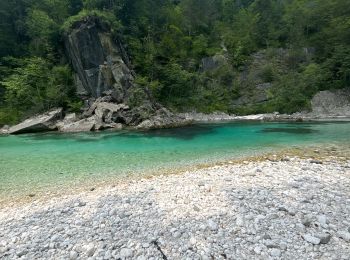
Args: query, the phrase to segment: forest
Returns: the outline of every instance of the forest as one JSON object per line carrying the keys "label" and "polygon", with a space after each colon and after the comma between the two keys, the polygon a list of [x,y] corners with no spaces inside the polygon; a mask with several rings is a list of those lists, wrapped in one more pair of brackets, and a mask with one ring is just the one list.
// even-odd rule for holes
{"label": "forest", "polygon": [[[150,89],[158,102],[175,111],[194,111],[206,112],[223,111],[229,113],[243,114],[278,111],[282,113],[291,113],[309,109],[312,96],[320,90],[345,88],[350,86],[350,6],[347,0],[142,0],[1,0],[0,8],[0,125],[16,123],[26,117],[59,106],[63,107],[68,111],[79,111],[83,103],[76,94],[72,67],[65,55],[63,36],[74,22],[89,16],[98,16],[109,24],[114,35],[122,40],[137,76],[135,82]],[[267,88],[268,97],[258,101],[250,99],[259,88]]]}

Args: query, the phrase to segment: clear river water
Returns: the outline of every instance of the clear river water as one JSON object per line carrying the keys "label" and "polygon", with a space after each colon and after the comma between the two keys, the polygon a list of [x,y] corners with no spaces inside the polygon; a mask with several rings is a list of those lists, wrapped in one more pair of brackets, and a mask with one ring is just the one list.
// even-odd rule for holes
{"label": "clear river water", "polygon": [[304,147],[310,145],[341,145],[350,143],[350,122],[323,122],[301,123],[232,122],[216,124],[200,124],[181,128],[146,131],[129,131],[90,133],[66,134],[52,133],[11,136],[0,136],[0,198],[23,194],[28,194],[39,191],[44,192],[53,187],[64,189],[65,185],[79,185],[92,180],[105,180],[109,178],[117,178],[133,175],[160,173],[175,169],[180,169],[204,163],[213,163],[241,157],[256,155],[266,152],[289,148],[293,146]]}

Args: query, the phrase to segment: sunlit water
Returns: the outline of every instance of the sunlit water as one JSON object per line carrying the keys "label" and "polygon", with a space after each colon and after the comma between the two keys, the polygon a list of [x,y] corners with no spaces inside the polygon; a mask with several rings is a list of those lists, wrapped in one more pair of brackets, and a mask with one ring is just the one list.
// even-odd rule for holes
{"label": "sunlit water", "polygon": [[27,194],[34,191],[43,191],[50,188],[83,183],[88,180],[100,180],[135,175],[154,173],[205,163],[223,161],[228,159],[254,155],[265,152],[288,148],[294,145],[300,146],[330,144],[350,144],[350,123],[279,123],[237,122],[221,124],[204,124],[175,129],[159,130],[144,132],[114,132],[92,133],[66,134],[51,133],[47,134],[34,134],[0,137],[0,198],[16,194]]}

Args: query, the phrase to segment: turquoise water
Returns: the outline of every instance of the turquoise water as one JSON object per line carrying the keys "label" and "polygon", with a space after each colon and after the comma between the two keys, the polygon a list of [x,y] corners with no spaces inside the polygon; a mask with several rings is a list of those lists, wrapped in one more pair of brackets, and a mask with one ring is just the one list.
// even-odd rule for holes
{"label": "turquoise water", "polygon": [[350,144],[350,123],[336,123],[332,122],[312,123],[271,123],[249,122],[236,122],[221,124],[201,124],[182,128],[159,130],[144,132],[114,132],[92,133],[66,134],[50,133],[0,137],[0,197],[23,193],[27,194],[33,191],[44,191],[50,187],[62,187],[73,184],[78,185],[88,180],[96,180],[166,171],[172,169],[196,165],[202,163],[222,161],[227,159],[254,155],[264,152],[294,146],[333,144]]}

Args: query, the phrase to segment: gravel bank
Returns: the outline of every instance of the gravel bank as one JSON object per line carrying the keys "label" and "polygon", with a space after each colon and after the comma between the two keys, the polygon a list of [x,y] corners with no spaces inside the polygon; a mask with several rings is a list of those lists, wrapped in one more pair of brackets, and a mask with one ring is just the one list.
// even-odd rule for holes
{"label": "gravel bank", "polygon": [[34,201],[17,207],[0,209],[0,259],[88,259],[200,259],[349,259],[350,253],[350,161],[318,160],[291,158],[284,158],[283,160],[239,163],[213,167],[189,172],[179,175],[162,176],[129,181],[113,187],[106,187],[50,200],[45,202]]}

